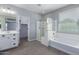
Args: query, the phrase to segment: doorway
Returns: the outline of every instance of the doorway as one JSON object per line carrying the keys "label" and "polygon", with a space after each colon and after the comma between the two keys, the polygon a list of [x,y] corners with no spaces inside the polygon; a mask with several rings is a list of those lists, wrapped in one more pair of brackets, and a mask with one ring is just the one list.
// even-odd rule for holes
{"label": "doorway", "polygon": [[21,24],[20,27],[20,39],[26,41],[28,41],[28,24]]}

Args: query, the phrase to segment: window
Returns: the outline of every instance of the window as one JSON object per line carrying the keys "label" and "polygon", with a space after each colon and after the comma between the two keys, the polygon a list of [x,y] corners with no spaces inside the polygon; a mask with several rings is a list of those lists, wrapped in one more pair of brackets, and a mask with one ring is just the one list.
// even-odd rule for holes
{"label": "window", "polygon": [[59,32],[70,33],[79,33],[79,8],[72,8],[74,9],[67,10],[63,12],[59,13],[59,19],[58,30]]}

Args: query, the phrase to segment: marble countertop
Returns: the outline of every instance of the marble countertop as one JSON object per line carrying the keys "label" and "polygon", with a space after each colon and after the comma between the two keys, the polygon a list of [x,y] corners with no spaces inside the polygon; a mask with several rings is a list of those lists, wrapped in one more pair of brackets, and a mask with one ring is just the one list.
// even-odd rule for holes
{"label": "marble countertop", "polygon": [[0,31],[0,34],[7,34],[18,33],[17,31]]}

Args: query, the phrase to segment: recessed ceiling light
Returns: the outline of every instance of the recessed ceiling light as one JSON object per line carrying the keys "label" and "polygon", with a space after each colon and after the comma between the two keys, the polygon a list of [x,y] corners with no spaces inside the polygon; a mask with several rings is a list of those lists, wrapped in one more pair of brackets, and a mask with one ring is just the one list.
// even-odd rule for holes
{"label": "recessed ceiling light", "polygon": [[41,4],[37,4],[37,6],[41,6]]}

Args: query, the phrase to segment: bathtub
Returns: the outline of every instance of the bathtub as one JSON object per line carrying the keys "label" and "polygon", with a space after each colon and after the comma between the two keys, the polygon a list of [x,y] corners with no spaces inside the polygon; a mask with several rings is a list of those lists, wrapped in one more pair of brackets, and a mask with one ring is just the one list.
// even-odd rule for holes
{"label": "bathtub", "polygon": [[61,33],[57,33],[54,40],[50,39],[49,42],[49,46],[53,47],[60,50],[69,54],[76,55],[78,55],[79,53],[79,35],[67,34]]}

